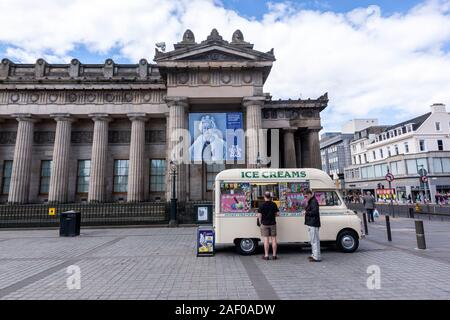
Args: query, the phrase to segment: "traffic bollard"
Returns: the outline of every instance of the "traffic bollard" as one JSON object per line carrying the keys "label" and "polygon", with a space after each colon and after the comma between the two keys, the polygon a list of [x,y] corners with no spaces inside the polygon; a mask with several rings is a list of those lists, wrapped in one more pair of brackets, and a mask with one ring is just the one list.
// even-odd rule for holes
{"label": "traffic bollard", "polygon": [[409,218],[414,218],[414,209],[413,208],[409,208]]}
{"label": "traffic bollard", "polygon": [[388,241],[392,241],[391,230],[389,216],[387,215],[385,216],[386,220],[386,224],[387,232]]}
{"label": "traffic bollard", "polygon": [[418,249],[426,249],[426,245],[424,231],[423,221],[421,220],[415,220],[415,226],[417,242]]}

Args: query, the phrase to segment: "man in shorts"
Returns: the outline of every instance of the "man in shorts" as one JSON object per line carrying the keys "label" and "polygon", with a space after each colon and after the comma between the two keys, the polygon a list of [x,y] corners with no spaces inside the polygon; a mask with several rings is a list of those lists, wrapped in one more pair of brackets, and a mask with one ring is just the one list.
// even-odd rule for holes
{"label": "man in shorts", "polygon": [[272,244],[272,257],[275,261],[277,258],[276,222],[276,216],[279,216],[279,210],[276,204],[271,200],[271,196],[270,192],[265,192],[264,197],[265,202],[261,204],[258,210],[258,218],[260,222],[261,235],[264,240],[264,251],[265,253],[262,259],[269,260],[269,237]]}

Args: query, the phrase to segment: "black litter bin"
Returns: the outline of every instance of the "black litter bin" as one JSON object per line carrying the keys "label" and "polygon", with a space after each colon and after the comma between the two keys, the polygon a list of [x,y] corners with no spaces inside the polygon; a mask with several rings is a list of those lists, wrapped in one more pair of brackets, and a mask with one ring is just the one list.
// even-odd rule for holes
{"label": "black litter bin", "polygon": [[71,237],[80,235],[81,213],[82,212],[76,211],[65,211],[67,212],[62,212],[60,215],[60,236],[67,236]]}

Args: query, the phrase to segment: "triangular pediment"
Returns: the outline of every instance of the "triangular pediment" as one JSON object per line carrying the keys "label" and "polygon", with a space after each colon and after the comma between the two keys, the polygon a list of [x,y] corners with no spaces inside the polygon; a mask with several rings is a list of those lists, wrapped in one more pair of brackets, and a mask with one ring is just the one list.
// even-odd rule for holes
{"label": "triangular pediment", "polygon": [[269,53],[264,53],[251,49],[235,47],[230,45],[216,44],[204,44],[202,45],[190,46],[177,50],[166,53],[160,53],[156,55],[155,60],[156,62],[169,61],[197,61],[195,62],[204,61],[273,61],[274,57]]}
{"label": "triangular pediment", "polygon": [[252,60],[251,57],[245,56],[240,55],[222,51],[217,49],[213,49],[215,50],[209,50],[205,52],[191,55],[178,59],[178,60],[185,61],[235,61],[248,60]]}

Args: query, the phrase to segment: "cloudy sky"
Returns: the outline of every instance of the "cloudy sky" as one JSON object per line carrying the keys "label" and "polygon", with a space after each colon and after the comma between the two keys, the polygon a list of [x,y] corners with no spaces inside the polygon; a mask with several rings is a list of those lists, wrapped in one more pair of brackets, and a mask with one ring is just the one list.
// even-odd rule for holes
{"label": "cloudy sky", "polygon": [[120,63],[136,63],[141,58],[153,59],[155,43],[165,41],[171,50],[172,44],[181,40],[184,30],[189,28],[194,32],[197,42],[204,40],[213,27],[228,41],[236,28],[242,30],[245,40],[255,44],[255,49],[265,52],[273,48],[277,59],[264,89],[275,98],[315,98],[328,91],[330,100],[329,107],[322,114],[324,128],[328,131],[339,130],[342,123],[353,118],[376,117],[384,124],[394,123],[427,112],[431,103],[440,102],[450,105],[450,0],[392,0],[378,1],[356,0],[267,1],[261,0],[75,0],[0,0],[0,57],[6,57],[16,62],[35,62],[40,56],[52,63],[67,62],[76,57],[83,63],[103,63],[108,56]]}

